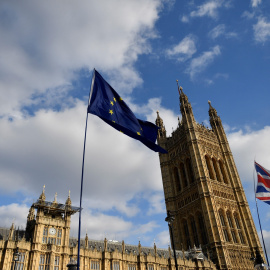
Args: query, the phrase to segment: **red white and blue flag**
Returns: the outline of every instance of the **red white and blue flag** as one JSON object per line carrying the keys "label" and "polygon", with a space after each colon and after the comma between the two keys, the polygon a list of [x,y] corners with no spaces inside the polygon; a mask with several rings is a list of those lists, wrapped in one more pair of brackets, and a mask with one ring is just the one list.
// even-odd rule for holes
{"label": "red white and blue flag", "polygon": [[257,174],[258,181],[257,185],[256,194],[256,198],[257,198],[263,201],[268,204],[270,204],[270,171],[266,169],[257,163],[255,161],[255,167]]}

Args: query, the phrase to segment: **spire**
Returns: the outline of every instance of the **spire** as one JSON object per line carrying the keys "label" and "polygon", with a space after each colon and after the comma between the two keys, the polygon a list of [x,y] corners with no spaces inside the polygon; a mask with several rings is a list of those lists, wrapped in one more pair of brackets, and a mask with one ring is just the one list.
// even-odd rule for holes
{"label": "spire", "polygon": [[209,108],[209,115],[210,119],[216,117],[218,117],[216,109],[212,107],[214,106],[211,105],[211,101],[208,100]]}
{"label": "spire", "polygon": [[12,240],[13,239],[14,231],[14,223],[12,223],[12,226],[11,226],[9,231],[8,240]]}
{"label": "spire", "polygon": [[122,242],[122,253],[125,253],[125,244],[123,239]]}
{"label": "spire", "polygon": [[158,137],[162,137],[166,138],[166,131],[165,127],[163,123],[163,119],[160,117],[159,112],[160,111],[157,111],[157,115],[156,122],[155,122],[158,127],[160,127],[160,129],[158,131]]}
{"label": "spire", "polygon": [[189,123],[189,125],[194,122],[195,122],[194,116],[193,114],[192,107],[188,99],[187,95],[184,94],[183,89],[178,83],[178,79],[177,81],[177,85],[179,94],[180,107],[180,111],[182,115],[182,119],[183,123]]}
{"label": "spire", "polygon": [[40,202],[44,202],[46,200],[45,191],[45,186],[44,184],[42,194],[40,195],[39,200]]}
{"label": "spire", "polygon": [[179,94],[180,103],[183,105],[188,103],[188,99],[186,95],[184,94],[182,86],[179,86],[178,81],[179,80],[176,80],[177,84],[177,86]]}
{"label": "spire", "polygon": [[69,194],[67,199],[65,203],[67,206],[71,206],[72,202],[71,204],[70,194],[70,190],[69,189]]}
{"label": "spire", "polygon": [[216,109],[212,106],[211,101],[208,101],[209,107],[209,112],[208,110],[209,116],[209,121],[213,130],[217,130],[215,129],[222,126],[222,124],[221,120],[217,113]]}
{"label": "spire", "polygon": [[107,251],[107,247],[108,245],[107,244],[108,242],[106,238],[104,240],[104,250]]}
{"label": "spire", "polygon": [[57,204],[57,193],[56,191],[54,199],[53,204]]}
{"label": "spire", "polygon": [[157,255],[157,248],[154,240],[154,251],[156,257]]}
{"label": "spire", "polygon": [[28,217],[27,215],[27,220],[30,220],[28,221],[33,220],[35,219],[35,210],[33,206],[31,206],[29,210]]}
{"label": "spire", "polygon": [[85,241],[85,248],[88,248],[88,236],[86,232]]}
{"label": "spire", "polygon": [[139,256],[141,253],[141,244],[139,240],[138,246]]}

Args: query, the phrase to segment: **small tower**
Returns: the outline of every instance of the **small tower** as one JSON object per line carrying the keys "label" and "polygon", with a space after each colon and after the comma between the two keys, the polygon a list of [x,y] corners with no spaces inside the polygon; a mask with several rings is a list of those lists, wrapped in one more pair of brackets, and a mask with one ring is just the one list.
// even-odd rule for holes
{"label": "small tower", "polygon": [[[45,190],[45,185],[41,194],[38,200],[31,206],[28,217],[28,225],[31,237],[32,248],[36,250],[41,248],[45,252],[41,254],[35,252],[30,262],[37,262],[45,260],[53,262],[56,260],[60,260],[59,254],[50,251],[53,250],[59,251],[61,250],[66,254],[63,258],[67,265],[68,261],[69,239],[70,229],[71,215],[72,215],[79,211],[79,208],[71,205],[70,192],[65,204],[62,204],[57,201],[57,192],[52,202],[46,201]],[[31,264],[29,269],[35,268]],[[34,214],[36,209],[37,212],[36,217]]]}
{"label": "small tower", "polygon": [[250,259],[258,247],[262,255],[263,254],[256,230],[244,192],[221,120],[209,101],[209,118],[212,129],[207,128],[195,121],[192,108],[187,96],[183,91],[182,87],[178,87],[180,105],[181,119],[176,130],[168,138],[162,130],[164,124],[158,113],[156,123],[161,129],[158,139],[158,144],[169,152],[166,154],[159,154],[161,171],[166,205],[166,209],[174,215],[173,231],[176,249],[181,249],[182,245],[186,250],[191,247],[198,248],[201,244],[202,250],[206,255],[208,250],[212,259],[219,269],[253,269],[253,265]]}

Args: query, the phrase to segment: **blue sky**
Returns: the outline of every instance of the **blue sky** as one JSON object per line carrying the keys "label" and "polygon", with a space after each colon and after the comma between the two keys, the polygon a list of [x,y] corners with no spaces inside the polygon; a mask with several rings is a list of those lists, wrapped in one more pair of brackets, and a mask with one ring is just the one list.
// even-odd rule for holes
{"label": "blue sky", "polygon": [[[103,76],[127,102],[138,117],[155,122],[157,109],[164,121],[168,135],[177,125],[177,118],[180,114],[176,78],[190,99],[196,120],[208,124],[208,99],[212,102],[223,122],[256,226],[258,226],[253,192],[254,158],[264,167],[270,168],[269,147],[270,127],[269,120],[270,110],[269,104],[270,24],[270,2],[265,0],[231,1],[114,0],[86,1],[53,1],[39,2],[31,0],[19,1],[2,0],[0,4],[0,163],[0,226],[25,226],[29,207],[39,196],[45,183],[47,200],[53,200],[56,191],[59,202],[65,202],[70,189],[73,204],[78,207],[86,106],[93,68],[97,69]],[[91,114],[88,123],[83,209],[82,236],[87,232],[90,238],[99,240],[105,237],[133,244],[140,242],[146,246],[152,246],[154,242],[160,247],[168,247],[169,238],[165,216],[165,209],[158,155],[137,142],[117,132]],[[268,248],[270,251],[270,208],[258,201],[261,211],[262,223]],[[72,219],[72,235],[77,236],[77,216]]]}

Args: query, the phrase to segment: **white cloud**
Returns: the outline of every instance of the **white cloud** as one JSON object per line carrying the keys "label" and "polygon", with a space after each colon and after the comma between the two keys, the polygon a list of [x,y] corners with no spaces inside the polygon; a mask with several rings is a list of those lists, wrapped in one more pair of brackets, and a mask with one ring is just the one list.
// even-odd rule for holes
{"label": "white cloud", "polygon": [[253,8],[256,7],[262,3],[262,0],[251,0],[251,4]]}
{"label": "white cloud", "polygon": [[[102,213],[98,213],[94,214],[89,210],[83,210],[82,214],[82,218],[81,237],[83,238],[87,232],[89,239],[101,240],[106,237],[107,239],[120,240],[127,238],[132,231],[134,226],[131,221],[126,221],[122,218],[117,216],[107,215]],[[71,228],[71,237],[77,237],[78,223],[78,214],[72,217]]]}
{"label": "white cloud", "polygon": [[[190,18],[194,18],[198,17],[200,18],[205,17],[209,17],[213,19],[218,19],[219,12],[219,9],[224,8],[230,8],[231,6],[231,1],[217,0],[206,0],[204,3],[198,6],[196,6],[196,9],[192,11],[191,11],[189,15],[182,15],[181,20],[182,22],[186,23],[190,21]],[[191,2],[190,6],[194,6],[194,3]]]}
{"label": "white cloud", "polygon": [[163,192],[158,192],[160,193],[156,193],[151,196],[148,199],[150,203],[150,209],[148,211],[148,215],[150,215],[158,213],[166,213],[165,206],[165,201]]}
{"label": "white cloud", "polygon": [[163,231],[158,234],[156,241],[158,246],[168,246],[170,245],[170,241],[169,232],[168,230],[164,231]]}
{"label": "white cloud", "polygon": [[220,52],[220,48],[218,45],[214,47],[213,46],[212,50],[204,52],[198,57],[191,60],[189,67],[186,69],[186,73],[188,73],[189,74],[191,79],[194,79],[195,75],[203,71],[209,65],[213,62],[216,56],[220,55],[221,51]]}
{"label": "white cloud", "polygon": [[244,11],[241,17],[245,18],[250,19],[254,18],[255,14],[254,12]]}
{"label": "white cloud", "polygon": [[210,31],[208,35],[211,37],[209,38],[215,39],[221,35],[223,35],[225,32],[225,25],[223,24],[219,24],[221,25],[218,25]]}
{"label": "white cloud", "polygon": [[226,32],[226,26],[223,24],[219,24],[221,25],[218,25],[209,32],[208,35],[211,39],[215,39],[221,36],[224,36],[226,38],[230,38],[237,37],[237,34],[234,32]]}
{"label": "white cloud", "polygon": [[124,86],[128,85],[129,92],[135,86],[142,82],[140,76],[133,67],[133,63],[137,60],[138,55],[148,53],[151,49],[146,40],[155,37],[153,28],[158,16],[161,1],[152,0],[126,1],[122,0],[102,1],[92,1],[82,0],[79,5],[73,1],[53,1],[39,2],[31,0],[11,2],[6,0],[0,7],[1,16],[0,33],[1,39],[0,90],[2,94],[0,102],[0,115],[16,113],[22,105],[32,104],[32,97],[41,94],[46,94],[48,90],[52,89],[56,92],[61,91],[65,93],[71,86],[71,82],[76,76],[76,72],[82,68],[91,69],[95,68],[108,72],[113,80],[117,71],[121,83],[118,88],[122,90]]}
{"label": "white cloud", "polygon": [[12,224],[13,222],[16,227],[17,227],[25,229],[26,223],[26,218],[28,214],[29,210],[29,208],[28,206],[24,204],[20,205],[16,203],[12,203],[14,204],[4,205],[0,206],[0,213],[1,227],[4,227],[9,228]]}
{"label": "white cloud", "polygon": [[181,19],[182,22],[184,23],[188,23],[189,21],[189,17],[185,15],[183,15]]}
{"label": "white cloud", "polygon": [[[39,110],[36,115],[10,121],[4,118],[0,119],[0,127],[2,131],[0,135],[0,181],[2,194],[13,194],[17,192],[33,196],[35,200],[41,192],[42,186],[46,183],[46,193],[51,194],[58,192],[60,199],[65,200],[70,189],[73,202],[77,206],[79,191],[86,106],[83,102],[78,101],[74,107],[60,112]],[[85,162],[84,189],[84,205],[93,209],[107,210],[114,209],[128,216],[133,216],[139,213],[139,207],[130,201],[140,193],[158,192],[162,190],[162,185],[158,155],[147,148],[142,144],[118,132],[106,124],[96,116],[89,115]],[[165,122],[177,124],[177,117],[169,110],[163,109],[158,100],[151,100],[149,104],[148,119],[156,118],[155,110],[159,109]]]}
{"label": "white cloud", "polygon": [[253,24],[254,36],[255,40],[259,43],[263,43],[270,39],[270,24],[265,17],[260,17],[259,16],[258,21],[254,26]]}
{"label": "white cloud", "polygon": [[196,40],[195,36],[191,35],[187,35],[183,40],[181,40],[179,44],[175,45],[170,49],[169,48],[166,52],[167,56],[171,57],[175,57],[178,61],[184,61],[192,57],[192,55],[196,52],[196,48],[195,41]]}
{"label": "white cloud", "polygon": [[212,18],[216,18],[218,15],[218,14],[217,10],[222,6],[223,2],[224,1],[218,1],[220,0],[214,1],[216,0],[210,0],[201,5],[197,7],[197,10],[191,12],[190,15],[192,17],[200,17],[207,16]]}
{"label": "white cloud", "polygon": [[[153,98],[149,99],[147,104],[140,106],[133,104],[129,103],[130,107],[134,113],[139,114],[144,114],[147,118],[147,120],[152,122],[154,123],[157,117],[157,111],[159,111],[159,114],[162,119],[165,126],[167,132],[167,136],[171,135],[172,130],[175,130],[178,124],[177,119],[177,117],[172,110],[162,107],[161,102],[161,98]],[[174,90],[177,91],[177,85]]]}

